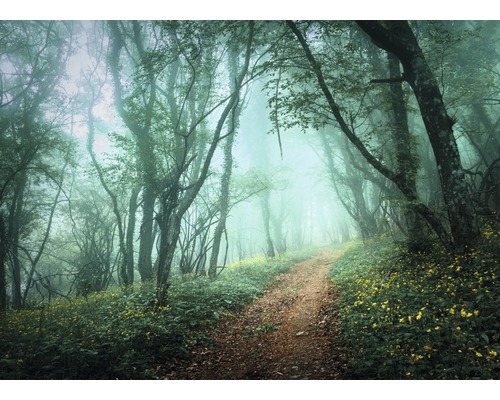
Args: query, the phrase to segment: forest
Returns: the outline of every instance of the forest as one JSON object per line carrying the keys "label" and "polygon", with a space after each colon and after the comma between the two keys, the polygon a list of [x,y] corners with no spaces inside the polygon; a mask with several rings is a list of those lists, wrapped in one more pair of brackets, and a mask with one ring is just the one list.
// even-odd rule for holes
{"label": "forest", "polygon": [[[500,21],[448,20],[327,20],[1,20],[0,25],[0,379],[396,379],[500,379],[500,291],[496,284],[500,255]],[[294,346],[321,348],[314,369],[299,355],[283,367],[249,361],[261,343],[274,358],[273,338],[282,343],[288,329],[280,312],[300,303],[288,316],[313,315],[321,334],[294,326]],[[212,333],[240,327],[238,349],[250,348],[241,362],[228,356],[230,339],[217,342]],[[318,289],[329,292],[312,301],[319,309],[307,309],[300,301]],[[275,319],[237,320],[244,314],[254,319],[256,302]],[[239,364],[246,366],[232,375],[223,375]],[[212,352],[216,342],[223,347],[219,355]],[[268,296],[280,297],[275,305]]]}

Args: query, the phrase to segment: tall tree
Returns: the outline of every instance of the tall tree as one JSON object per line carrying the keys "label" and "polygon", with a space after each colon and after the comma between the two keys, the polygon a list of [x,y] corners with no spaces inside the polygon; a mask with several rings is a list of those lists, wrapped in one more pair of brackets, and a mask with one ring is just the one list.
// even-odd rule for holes
{"label": "tall tree", "polygon": [[[396,169],[407,181],[405,185],[411,193],[415,193],[415,198],[417,191],[416,179],[418,172],[418,165],[413,144],[415,141],[410,132],[408,124],[408,116],[405,97],[402,86],[402,82],[399,82],[401,76],[399,60],[392,54],[388,52],[387,57],[390,84],[390,100],[392,112],[392,136],[394,139],[396,150]],[[423,226],[419,217],[415,210],[409,205],[404,205],[404,213],[410,251],[418,251],[423,250],[428,242],[424,236]]]}
{"label": "tall tree", "polygon": [[362,140],[356,135],[353,125],[348,123],[334,97],[326,80],[321,66],[318,62],[303,34],[294,22],[288,20],[287,24],[299,42],[302,49],[326,101],[329,111],[344,134],[371,166],[396,185],[408,202],[429,224],[435,232],[443,244],[450,249],[455,248],[456,250],[461,251],[460,247],[457,242],[453,244],[442,222],[429,207],[419,201],[417,196],[408,185],[408,182],[401,173],[393,170],[373,154]]}
{"label": "tall tree", "polygon": [[400,61],[404,70],[402,78],[411,86],[417,100],[421,114],[435,157],[441,182],[442,191],[447,210],[448,218],[455,249],[459,252],[463,252],[475,245],[479,237],[476,214],[473,208],[469,189],[466,183],[465,176],[453,131],[454,122],[447,112],[438,83],[414,34],[409,25],[406,21],[390,21],[384,22],[358,21],[358,25],[371,37],[375,45],[395,55]]}
{"label": "tall tree", "polygon": [[[210,255],[208,274],[211,278],[215,277],[217,273],[218,260],[222,240],[222,236],[226,228],[226,221],[228,216],[230,205],[230,185],[233,166],[233,161],[232,150],[234,142],[240,114],[242,109],[242,103],[240,100],[238,105],[232,109],[228,127],[228,132],[223,148],[223,170],[221,180],[219,212],[220,212],[219,220],[214,230],[211,257]],[[238,47],[237,41],[228,52],[228,65],[230,73],[230,87],[233,92],[237,90],[233,77],[237,75]]]}
{"label": "tall tree", "polygon": [[[196,198],[208,175],[212,158],[221,141],[233,132],[223,133],[233,110],[239,104],[239,94],[248,71],[254,33],[254,22],[242,25],[234,23],[210,23],[202,21],[178,21],[145,23],[133,22],[126,24],[121,22],[111,21],[109,25],[111,37],[109,64],[113,78],[115,99],[118,111],[125,124],[134,136],[137,146],[137,157],[143,183],[142,196],[142,221],[140,229],[139,270],[144,281],[152,278],[153,223],[158,224],[158,256],[155,267],[159,302],[163,303],[167,291],[170,273],[184,215]],[[227,38],[239,34],[245,43],[241,66],[230,79],[234,81],[233,90],[228,93],[220,91],[218,74],[222,65],[221,55],[227,51]],[[217,114],[215,126],[210,128],[210,119]]]}
{"label": "tall tree", "polygon": [[[62,116],[53,110],[64,109],[65,105],[62,98],[56,95],[56,88],[65,70],[66,62],[72,50],[70,40],[72,29],[71,23],[59,23],[47,21],[12,21],[0,23],[2,39],[0,43],[2,86],[0,117],[1,162],[0,211],[4,225],[4,234],[2,238],[0,262],[9,262],[11,269],[12,306],[19,309],[22,305],[22,278],[23,265],[20,251],[22,242],[30,233],[34,215],[29,213],[28,203],[35,198],[29,194],[30,189],[40,183],[41,177],[53,178],[52,167],[55,160],[66,157],[71,146],[55,123]],[[5,275],[6,269],[4,264],[0,269]],[[7,302],[3,299],[0,303],[5,306]],[[2,289],[0,293],[4,296],[6,292]]]}
{"label": "tall tree", "polygon": [[[243,60],[238,72],[231,78],[235,81],[234,90],[230,91],[222,101],[216,104],[212,110],[222,108],[214,129],[209,138],[206,153],[188,156],[190,149],[187,145],[180,150],[182,163],[177,162],[167,179],[165,187],[160,196],[160,207],[159,218],[160,235],[157,276],[158,296],[159,303],[163,304],[166,300],[173,257],[179,233],[182,217],[196,198],[207,177],[214,153],[223,137],[223,129],[232,112],[238,105],[240,97],[240,93],[249,70],[255,26],[254,22],[250,21],[241,33],[245,39],[245,48],[243,54]],[[181,187],[183,173],[195,159],[201,158],[199,172],[193,177],[186,190]],[[196,127],[207,118],[208,114],[200,114],[192,122],[186,133],[175,131],[176,136],[181,138],[183,143],[192,139],[192,135],[196,132]],[[191,79],[190,86],[195,82]],[[204,49],[207,53],[211,49]],[[229,33],[233,27],[229,27]],[[227,134],[233,134],[232,130]],[[212,85],[208,88],[213,90]],[[190,78],[195,79],[196,75]]]}
{"label": "tall tree", "polygon": [[[134,137],[136,142],[139,173],[143,184],[142,195],[142,221],[140,227],[140,239],[138,263],[138,268],[142,281],[147,281],[153,279],[152,252],[154,243],[153,230],[155,201],[157,196],[157,164],[154,146],[152,129],[155,105],[157,101],[157,77],[149,60],[148,44],[148,24],[137,21],[124,22],[114,21],[108,21],[111,40],[109,59],[109,65],[113,79],[115,104],[121,118]],[[133,74],[135,70],[139,75],[135,80],[135,91],[129,93],[125,92],[127,76],[122,77],[123,74]],[[128,55],[128,70],[123,68],[122,57],[122,51]],[[150,45],[155,46],[155,42]]]}

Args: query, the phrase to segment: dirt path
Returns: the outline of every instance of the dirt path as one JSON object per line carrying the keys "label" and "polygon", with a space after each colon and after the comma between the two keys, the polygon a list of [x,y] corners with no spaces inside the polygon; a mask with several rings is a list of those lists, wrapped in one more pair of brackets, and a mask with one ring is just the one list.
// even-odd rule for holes
{"label": "dirt path", "polygon": [[334,258],[340,255],[339,251],[332,253],[324,251],[321,255],[295,265],[288,274],[281,275],[269,289],[243,312],[223,318],[211,335],[215,345],[211,348],[196,349],[190,362],[178,364],[173,372],[168,373],[165,379],[338,379],[342,379],[345,369],[344,352],[338,340],[338,321],[333,303],[335,295],[327,280],[326,275]]}

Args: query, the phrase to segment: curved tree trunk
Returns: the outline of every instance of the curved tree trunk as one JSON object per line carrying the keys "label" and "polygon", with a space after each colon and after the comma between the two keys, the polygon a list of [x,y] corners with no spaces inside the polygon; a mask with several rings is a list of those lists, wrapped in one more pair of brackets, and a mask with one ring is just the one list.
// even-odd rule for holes
{"label": "curved tree trunk", "polygon": [[[233,165],[232,149],[234,141],[236,128],[241,108],[237,105],[232,111],[232,116],[230,122],[228,135],[224,146],[223,155],[224,159],[223,164],[223,173],[221,178],[220,201],[220,217],[218,222],[214,231],[212,250],[209,265],[208,274],[210,278],[215,278],[217,274],[217,266],[222,236],[226,227],[226,222],[229,211],[229,190]],[[230,81],[231,92],[236,90],[234,79],[237,74],[237,53],[236,49],[232,49],[229,53]]]}
{"label": "curved tree trunk", "polygon": [[[165,305],[170,279],[173,256],[180,232],[180,228],[183,216],[196,198],[208,175],[210,166],[215,152],[220,142],[223,138],[222,131],[233,110],[238,107],[241,89],[244,83],[244,79],[248,73],[254,35],[254,23],[250,21],[244,61],[239,73],[235,78],[235,90],[230,94],[218,120],[206,154],[200,168],[199,174],[189,188],[181,193],[180,179],[182,174],[182,169],[177,171],[176,176],[172,176],[167,191],[160,196],[161,206],[161,211],[158,216],[160,231],[160,243],[157,274],[157,290],[158,306]],[[184,167],[191,161],[184,159],[185,164],[178,167]],[[200,122],[206,117],[201,117]]]}
{"label": "curved tree trunk", "polygon": [[[288,25],[299,41],[310,64],[316,76],[319,85],[328,103],[331,113],[339,125],[342,131],[370,165],[396,185],[409,203],[429,224],[437,235],[445,247],[450,250],[463,251],[462,236],[469,236],[472,244],[477,238],[477,229],[472,229],[475,224],[475,218],[472,219],[470,227],[473,233],[464,235],[459,235],[460,228],[455,226],[456,220],[453,221],[452,234],[455,241],[451,241],[449,235],[440,219],[424,204],[420,202],[418,198],[407,185],[407,181],[401,173],[396,173],[385,165],[372,154],[356,134],[351,129],[342,115],[341,111],[332,94],[324,78],[321,66],[316,60],[311,50],[304,37],[293,21],[287,21]],[[364,24],[364,22],[358,22],[358,24]],[[394,40],[398,39],[397,35]],[[463,169],[462,174],[463,179]]]}
{"label": "curved tree trunk", "polygon": [[157,98],[157,90],[155,77],[150,65],[147,71],[146,85],[147,89],[142,99],[143,119],[139,121],[133,110],[127,109],[123,95],[123,88],[120,73],[121,69],[120,58],[122,50],[125,46],[125,37],[130,36],[141,61],[143,61],[149,56],[145,50],[141,33],[141,24],[137,21],[132,21],[132,32],[122,33],[118,21],[108,21],[111,38],[110,42],[109,63],[111,74],[113,79],[115,102],[118,113],[135,138],[139,173],[144,183],[142,195],[142,222],[140,228],[140,238],[138,264],[138,269],[143,282],[153,280],[152,255],[154,237],[153,233],[154,217],[154,209],[157,196],[156,188],[157,180],[157,166],[155,154],[153,150],[152,135],[151,131],[154,105]]}
{"label": "curved tree trunk", "polygon": [[419,106],[421,115],[434,153],[441,182],[442,191],[447,210],[448,218],[453,239],[455,250],[462,253],[476,244],[479,236],[475,212],[473,208],[469,191],[466,181],[452,127],[454,122],[448,115],[438,84],[410,27],[406,21],[389,21],[382,23],[370,21],[358,21],[358,25],[369,35],[375,45],[397,56],[404,68],[403,79],[411,85]]}

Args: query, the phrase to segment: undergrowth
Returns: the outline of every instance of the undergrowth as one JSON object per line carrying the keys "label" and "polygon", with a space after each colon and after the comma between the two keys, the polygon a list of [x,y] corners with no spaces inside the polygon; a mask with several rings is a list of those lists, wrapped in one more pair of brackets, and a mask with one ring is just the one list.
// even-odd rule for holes
{"label": "undergrowth", "polygon": [[169,358],[187,356],[190,348],[206,338],[203,332],[205,328],[216,321],[222,313],[238,310],[262,293],[278,274],[287,272],[294,263],[309,258],[315,250],[291,253],[272,260],[261,258],[250,260],[227,269],[215,281],[204,277],[180,276],[174,279],[171,285],[168,306],[157,308],[153,287],[143,286],[133,291],[112,290],[83,297],[62,300],[34,309],[8,312],[0,322],[0,379],[155,379],[153,366],[168,362]]}
{"label": "undergrowth", "polygon": [[350,370],[353,378],[364,379],[500,379],[499,355],[500,351],[500,290],[497,285],[500,255],[500,233],[491,231],[486,233],[481,245],[466,258],[449,254],[436,245],[431,253],[412,255],[406,253],[388,237],[376,239],[365,245],[355,245],[333,264],[329,274],[342,294],[340,300],[341,325],[347,346],[352,350]]}

